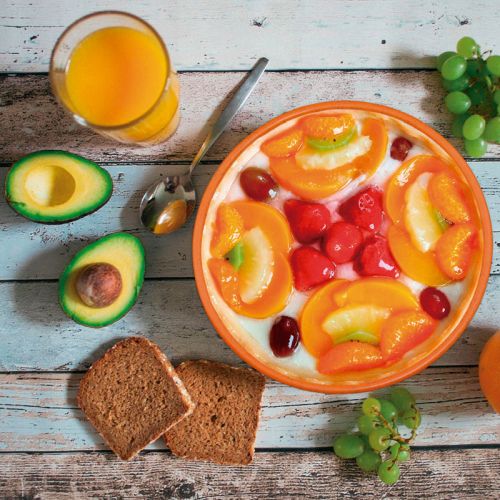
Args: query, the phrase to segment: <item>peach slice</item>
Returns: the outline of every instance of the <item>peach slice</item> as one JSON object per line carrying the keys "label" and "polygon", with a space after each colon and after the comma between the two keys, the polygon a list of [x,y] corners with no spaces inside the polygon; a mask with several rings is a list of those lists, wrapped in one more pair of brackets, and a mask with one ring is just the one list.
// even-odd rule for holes
{"label": "peach slice", "polygon": [[295,194],[306,200],[315,200],[328,197],[344,187],[357,177],[364,174],[367,178],[371,177],[384,158],[387,147],[387,131],[383,121],[375,118],[368,118],[363,121],[362,135],[368,136],[371,140],[372,146],[366,154],[359,156],[349,163],[343,165],[331,170],[319,169],[304,169],[296,162],[294,157],[282,159],[272,159],[270,163],[271,172],[281,185]]}
{"label": "peach slice", "polygon": [[436,156],[426,155],[418,155],[406,161],[391,177],[385,189],[384,203],[386,212],[395,224],[402,224],[404,217],[405,197],[406,191],[421,174],[425,172],[437,173],[450,168],[445,162]]}
{"label": "peach slice", "polygon": [[329,313],[338,308],[338,306],[334,299],[335,294],[345,288],[350,282],[346,280],[333,280],[324,286],[318,289],[308,300],[304,306],[300,315],[299,322],[302,343],[308,352],[315,357],[319,357],[326,353],[333,345],[331,337],[322,330],[321,325]]}
{"label": "peach slice", "polygon": [[224,259],[217,258],[208,259],[208,267],[223,299],[233,310],[238,310],[241,305],[241,300],[239,295],[238,274],[234,267],[229,262]]}
{"label": "peach slice", "polygon": [[334,115],[314,115],[303,118],[299,123],[307,135],[316,139],[319,139],[327,141],[333,141],[351,133],[356,124],[352,115],[348,114],[338,114]]}
{"label": "peach slice", "polygon": [[232,202],[228,205],[238,212],[242,219],[245,231],[258,226],[269,240],[274,251],[288,254],[292,244],[293,238],[286,218],[279,210],[265,203],[254,201],[241,200]]}
{"label": "peach slice", "polygon": [[379,348],[369,344],[355,341],[351,341],[337,345],[332,348],[320,358],[317,364],[317,370],[323,374],[334,374],[344,372],[365,370],[375,368],[381,366],[385,363],[384,359]]}
{"label": "peach slice", "polygon": [[303,143],[303,131],[297,128],[293,128],[278,135],[263,143],[261,149],[268,157],[284,158],[296,153]]}
{"label": "peach slice", "polygon": [[218,208],[217,213],[215,226],[211,242],[211,252],[214,257],[221,258],[237,244],[243,235],[244,225],[243,219],[236,209],[225,203],[221,203]]}
{"label": "peach slice", "polygon": [[332,339],[334,344],[343,342],[347,336],[356,332],[367,332],[372,334],[379,339],[380,331],[385,320],[390,316],[391,312],[389,308],[376,306],[369,304],[364,305],[357,305],[347,306],[330,313],[325,319],[322,324],[322,328]]}
{"label": "peach slice", "polygon": [[450,278],[441,270],[437,263],[433,252],[423,253],[415,248],[405,230],[396,226],[390,226],[387,235],[389,245],[391,252],[398,264],[406,275],[415,280],[429,286],[441,286],[451,282]]}
{"label": "peach slice", "polygon": [[409,288],[402,283],[391,278],[375,277],[371,278],[358,279],[334,294],[334,299],[339,307],[345,307],[346,305],[365,304],[371,304],[378,307],[388,308],[394,311],[405,309],[419,309],[418,301]]}
{"label": "peach slice", "polygon": [[460,280],[465,277],[469,269],[472,258],[476,234],[476,230],[473,224],[469,223],[457,224],[450,227],[443,235],[438,242],[436,248],[436,259],[439,267],[444,274],[453,280]]}
{"label": "peach slice", "polygon": [[454,224],[465,223],[471,221],[471,211],[468,206],[465,194],[467,188],[455,177],[445,172],[441,172],[433,176],[429,183],[428,189],[429,197],[432,203],[445,219]]}

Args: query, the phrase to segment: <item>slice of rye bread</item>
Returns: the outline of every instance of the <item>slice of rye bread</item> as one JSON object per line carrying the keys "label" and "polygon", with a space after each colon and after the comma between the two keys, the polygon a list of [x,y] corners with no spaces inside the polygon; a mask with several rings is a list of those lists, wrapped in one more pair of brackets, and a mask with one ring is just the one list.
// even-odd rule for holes
{"label": "slice of rye bread", "polygon": [[247,465],[253,460],[254,446],[259,419],[260,405],[265,384],[265,378],[254,370],[247,368],[238,368],[215,362],[201,360],[184,362],[175,369],[196,404],[192,414],[165,433],[165,440],[174,455],[190,459],[204,460],[226,465]]}
{"label": "slice of rye bread", "polygon": [[128,460],[167,431],[171,427],[192,412],[194,404],[170,362],[156,345],[143,337],[131,337],[117,343],[92,365],[80,383],[77,401],[87,418],[101,435],[112,450],[122,459]]}

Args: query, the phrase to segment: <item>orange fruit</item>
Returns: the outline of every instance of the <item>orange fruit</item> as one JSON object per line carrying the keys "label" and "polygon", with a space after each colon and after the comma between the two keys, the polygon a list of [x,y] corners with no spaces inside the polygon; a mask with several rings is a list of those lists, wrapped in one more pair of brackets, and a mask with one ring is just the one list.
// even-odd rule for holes
{"label": "orange fruit", "polygon": [[469,269],[472,257],[476,234],[476,229],[470,222],[463,224],[456,224],[447,229],[438,241],[435,249],[436,259],[439,267],[443,273],[453,280],[460,280],[465,277]]}
{"label": "orange fruit", "polygon": [[370,149],[366,154],[358,156],[351,162],[331,170],[321,169],[304,169],[292,158],[271,158],[270,168],[273,175],[284,188],[289,190],[301,198],[308,200],[315,200],[328,197],[347,185],[353,180],[363,174],[368,178],[372,175],[385,157],[387,146],[387,131],[383,121],[375,118],[368,118],[363,121],[362,134],[371,138],[372,144]]}
{"label": "orange fruit", "polygon": [[324,354],[319,360],[317,364],[317,370],[323,374],[334,374],[342,372],[364,370],[378,367],[384,364],[384,359],[379,348],[367,343],[353,341],[349,341],[335,346]]}
{"label": "orange fruit", "polygon": [[220,293],[225,302],[233,309],[238,309],[241,303],[241,300],[239,296],[239,290],[238,275],[236,270],[229,262],[224,259],[217,258],[213,258],[208,261],[208,267],[218,287]]}
{"label": "orange fruit", "polygon": [[479,380],[482,392],[496,413],[500,413],[500,331],[497,331],[488,341],[483,348],[480,356],[479,365]]}
{"label": "orange fruit", "polygon": [[345,136],[351,133],[355,126],[355,122],[353,116],[349,114],[338,114],[336,115],[317,115],[309,116],[301,120],[300,124],[307,135],[313,138],[328,141],[332,141],[336,139],[340,139]]}
{"label": "orange fruit", "polygon": [[392,255],[404,273],[411,278],[424,284],[430,286],[441,286],[450,282],[450,278],[441,270],[436,261],[434,252],[421,252],[414,247],[409,236],[404,229],[396,226],[390,226],[387,235],[389,245]]}
{"label": "orange fruit", "polygon": [[427,172],[437,173],[449,168],[445,162],[436,156],[426,155],[418,155],[407,160],[391,177],[385,189],[384,203],[386,212],[394,223],[398,224],[402,223],[404,219],[405,195],[408,188],[422,173]]}
{"label": "orange fruit", "polygon": [[382,328],[381,334],[380,347],[383,356],[386,360],[391,361],[399,359],[407,352],[430,337],[436,328],[437,322],[422,311],[408,310],[410,311],[402,311],[393,315],[387,319]]}
{"label": "orange fruit", "polygon": [[242,220],[244,230],[249,230],[255,227],[259,227],[264,233],[271,243],[272,247],[275,252],[280,252],[288,254],[292,244],[293,238],[286,218],[279,210],[265,203],[254,201],[243,200],[229,203],[229,207],[237,211]]}
{"label": "orange fruit", "polygon": [[470,210],[467,204],[464,193],[467,188],[455,177],[444,172],[433,175],[429,182],[428,189],[429,198],[434,206],[447,221],[455,224],[467,222],[471,220]]}
{"label": "orange fruit", "polygon": [[295,127],[294,129],[288,130],[270,139],[262,144],[261,149],[268,157],[282,158],[287,157],[297,152],[303,143],[303,131]]}
{"label": "orange fruit", "polygon": [[334,294],[344,288],[349,282],[345,280],[334,280],[318,289],[308,300],[302,309],[299,319],[302,343],[308,352],[315,357],[319,357],[328,351],[333,345],[332,338],[323,330],[321,325],[329,313],[339,308],[334,299]]}
{"label": "orange fruit", "polygon": [[217,213],[215,226],[211,242],[211,252],[214,257],[221,258],[237,244],[243,235],[244,226],[243,219],[236,209],[225,203],[221,203],[218,208]]}

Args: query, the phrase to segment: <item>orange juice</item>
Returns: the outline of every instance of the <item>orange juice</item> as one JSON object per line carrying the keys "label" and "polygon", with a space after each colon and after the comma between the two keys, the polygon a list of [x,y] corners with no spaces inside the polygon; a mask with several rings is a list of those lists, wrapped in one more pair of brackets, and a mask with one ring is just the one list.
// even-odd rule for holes
{"label": "orange juice", "polygon": [[[62,72],[51,66],[53,88],[58,96],[79,122],[91,127],[100,133],[124,142],[157,143],[167,138],[174,132],[179,120],[179,87],[177,75],[171,66],[166,48],[154,30],[137,18],[123,14],[115,14],[123,17],[123,25],[113,24],[86,32],[69,50]],[[53,62],[64,49],[63,44],[64,38],[79,28],[79,23],[84,25],[88,18],[83,18],[64,33],[53,52]],[[116,18],[110,18],[114,23]]]}

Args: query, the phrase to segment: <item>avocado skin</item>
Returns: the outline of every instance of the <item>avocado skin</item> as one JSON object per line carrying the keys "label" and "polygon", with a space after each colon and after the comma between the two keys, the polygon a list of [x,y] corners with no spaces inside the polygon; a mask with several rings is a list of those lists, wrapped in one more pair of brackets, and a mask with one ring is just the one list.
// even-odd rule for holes
{"label": "avocado skin", "polygon": [[[109,325],[117,321],[127,314],[136,302],[143,285],[145,272],[145,250],[139,238],[129,233],[121,232],[117,232],[105,236],[86,246],[76,253],[64,270],[59,279],[58,292],[60,306],[66,315],[71,319],[77,323],[84,326],[94,328],[101,328]],[[71,276],[74,268],[82,258],[86,256],[89,251],[91,251],[102,244],[118,238],[127,239],[132,243],[138,253],[139,260],[138,264],[139,268],[139,277],[135,284],[129,300],[119,312],[102,321],[95,321],[82,317],[69,308],[66,299],[66,288],[68,280]]]}
{"label": "avocado skin", "polygon": [[[40,150],[29,154],[16,161],[9,169],[5,180],[4,193],[7,203],[12,210],[24,218],[31,221],[48,225],[58,225],[67,223],[78,220],[97,211],[107,203],[113,194],[113,181],[109,172],[97,164],[86,158],[63,150]],[[109,186],[105,197],[102,198],[99,203],[95,205],[88,211],[84,210],[74,216],[66,218],[56,218],[48,216],[31,215],[25,211],[20,211],[15,207],[22,204],[11,199],[10,186],[12,180],[12,176],[15,175],[16,169],[31,159],[51,155],[61,155],[86,164],[95,169],[104,177],[106,185]]]}

